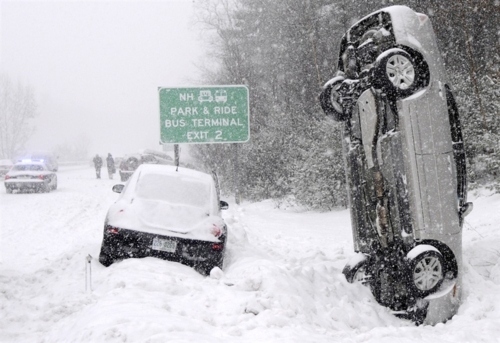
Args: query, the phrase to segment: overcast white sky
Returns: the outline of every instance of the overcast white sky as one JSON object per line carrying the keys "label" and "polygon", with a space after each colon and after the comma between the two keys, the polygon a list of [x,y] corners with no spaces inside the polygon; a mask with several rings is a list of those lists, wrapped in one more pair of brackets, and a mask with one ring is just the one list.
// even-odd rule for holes
{"label": "overcast white sky", "polygon": [[199,27],[194,25],[194,0],[129,1],[19,1],[0,0],[0,69],[14,81],[34,86],[39,105],[39,115],[36,120],[36,132],[28,144],[28,148],[48,150],[60,144],[71,144],[78,140],[89,140],[89,155],[110,152],[116,156],[146,148],[160,149],[159,140],[159,104],[157,87],[171,87],[194,85],[199,79],[196,64],[200,62],[202,55]]}

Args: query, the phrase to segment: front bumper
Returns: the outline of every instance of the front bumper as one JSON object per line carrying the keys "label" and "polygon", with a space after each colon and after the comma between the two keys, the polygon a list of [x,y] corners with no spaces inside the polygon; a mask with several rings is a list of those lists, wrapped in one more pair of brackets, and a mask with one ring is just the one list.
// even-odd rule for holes
{"label": "front bumper", "polygon": [[439,291],[424,298],[424,301],[428,302],[427,314],[425,319],[424,324],[433,325],[444,322],[457,313],[461,298],[460,294],[461,292],[459,280],[455,279],[443,284]]}
{"label": "front bumper", "polygon": [[397,317],[411,320],[417,324],[431,325],[435,325],[439,323],[443,323],[452,318],[457,312],[460,305],[460,287],[458,279],[445,281],[438,291],[422,299],[418,300],[417,304],[405,311],[393,311],[392,313]]}

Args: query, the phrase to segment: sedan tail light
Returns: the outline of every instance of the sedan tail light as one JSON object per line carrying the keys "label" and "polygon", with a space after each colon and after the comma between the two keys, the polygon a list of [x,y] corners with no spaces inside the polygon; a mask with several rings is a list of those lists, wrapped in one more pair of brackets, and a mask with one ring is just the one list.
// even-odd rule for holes
{"label": "sedan tail light", "polygon": [[222,231],[221,228],[214,224],[211,229],[211,234],[218,238],[219,237],[222,235]]}
{"label": "sedan tail light", "polygon": [[118,234],[120,231],[120,229],[115,227],[107,226],[106,228],[106,232],[110,234]]}
{"label": "sedan tail light", "polygon": [[5,175],[5,180],[7,180],[11,178],[9,175]]}
{"label": "sedan tail light", "polygon": [[219,243],[215,243],[213,244],[212,245],[212,250],[216,251],[220,251],[223,250],[224,246],[224,245]]}

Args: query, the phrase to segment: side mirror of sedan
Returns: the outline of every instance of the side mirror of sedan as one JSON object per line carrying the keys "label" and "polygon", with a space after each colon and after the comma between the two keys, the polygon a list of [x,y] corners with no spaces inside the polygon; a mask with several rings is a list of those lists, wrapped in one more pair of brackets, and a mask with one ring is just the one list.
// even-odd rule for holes
{"label": "side mirror of sedan", "polygon": [[229,206],[227,202],[226,201],[222,201],[221,199],[220,204],[220,209],[223,210],[227,210]]}
{"label": "side mirror of sedan", "polygon": [[113,192],[120,193],[121,193],[124,187],[124,185],[122,184],[116,184],[118,185],[114,185],[112,188]]}

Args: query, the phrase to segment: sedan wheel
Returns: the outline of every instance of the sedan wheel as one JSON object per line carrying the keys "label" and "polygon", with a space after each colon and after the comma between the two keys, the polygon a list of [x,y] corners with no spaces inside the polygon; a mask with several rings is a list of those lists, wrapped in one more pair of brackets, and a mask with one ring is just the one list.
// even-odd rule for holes
{"label": "sedan wheel", "polygon": [[112,264],[113,264],[114,260],[113,257],[106,252],[105,249],[101,248],[101,251],[99,257],[99,261],[103,266],[108,267]]}
{"label": "sedan wheel", "polygon": [[114,262],[112,258],[108,255],[104,254],[101,253],[99,256],[99,261],[103,266],[108,267]]}

